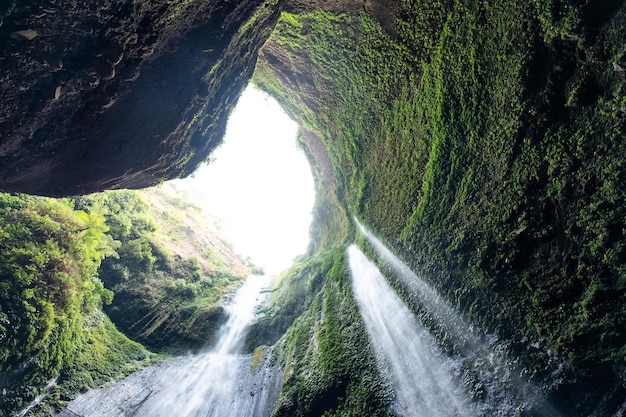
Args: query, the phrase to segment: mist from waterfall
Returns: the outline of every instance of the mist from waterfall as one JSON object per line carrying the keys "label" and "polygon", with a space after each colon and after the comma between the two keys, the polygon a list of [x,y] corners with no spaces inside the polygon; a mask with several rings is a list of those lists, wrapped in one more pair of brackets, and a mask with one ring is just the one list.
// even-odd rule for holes
{"label": "mist from waterfall", "polygon": [[[456,386],[461,387],[465,397],[472,400],[465,403],[473,416],[500,416],[527,415],[549,417],[561,417],[560,413],[544,400],[534,385],[523,377],[524,372],[515,362],[508,358],[502,347],[498,346],[496,336],[479,335],[449,303],[387,248],[384,244],[355,219],[357,225],[368,242],[381,259],[406,290],[410,299],[427,313],[429,322],[441,329],[440,334],[455,347],[456,360],[451,363],[452,359],[442,354],[439,348],[432,348],[429,341],[426,349],[432,351],[434,361],[443,361],[442,366],[454,375],[451,379],[457,381]],[[403,312],[402,320],[407,320],[418,329],[410,342],[403,338],[396,349],[403,351],[384,350],[387,356],[411,357],[415,353],[409,353],[416,347],[422,349],[425,342],[415,337],[425,337],[437,345],[431,335],[413,315],[408,320]],[[350,263],[354,283],[358,284],[361,279],[354,276],[360,274],[373,281],[383,280],[384,285],[388,287],[376,265],[370,261],[362,254],[355,255],[356,248],[349,249]],[[375,314],[385,315],[379,321],[396,323],[400,320],[398,315],[390,315],[391,308],[387,307]],[[408,381],[403,381],[398,384],[422,385],[421,379],[428,377],[415,373]],[[363,264],[358,271],[353,270],[352,258],[361,259]],[[364,319],[367,323],[366,315],[370,315],[364,302],[359,302]],[[381,344],[374,339],[382,336],[369,332],[375,348]],[[395,299],[408,309],[394,293]],[[423,412],[420,416],[436,415]],[[401,413],[407,417],[415,414]]]}
{"label": "mist from waterfall", "polygon": [[175,358],[133,374],[121,381],[106,388],[89,391],[72,402],[60,416],[103,417],[172,417],[269,416],[277,401],[282,380],[281,373],[269,363],[268,355],[258,364],[253,364],[251,356],[239,354],[247,329],[255,317],[256,308],[264,299],[262,289],[269,283],[266,277],[250,276],[238,291],[230,304],[224,307],[228,313],[228,320],[220,329],[217,344],[206,353]]}

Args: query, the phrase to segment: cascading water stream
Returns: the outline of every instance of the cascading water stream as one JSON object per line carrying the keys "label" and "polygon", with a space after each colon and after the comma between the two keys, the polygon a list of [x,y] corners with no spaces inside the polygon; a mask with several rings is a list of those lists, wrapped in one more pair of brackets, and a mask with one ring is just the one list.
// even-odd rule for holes
{"label": "cascading water stream", "polygon": [[397,277],[407,289],[416,302],[424,307],[451,338],[471,352],[485,349],[485,345],[476,334],[471,331],[471,327],[467,324],[454,308],[447,303],[440,295],[396,256],[377,238],[355,219],[355,221],[361,232],[376,252],[391,268]]}
{"label": "cascading water stream", "polygon": [[435,340],[419,323],[387,283],[376,267],[354,244],[348,248],[348,254],[354,293],[380,364],[390,371],[396,389],[398,410],[401,415],[409,417],[442,417],[469,416],[467,405],[463,398],[462,392],[454,378],[458,364],[438,352]]}
{"label": "cascading water stream", "polygon": [[73,401],[60,416],[103,417],[152,417],[269,416],[277,400],[280,389],[281,374],[266,363],[260,364],[255,370],[251,369],[251,355],[238,355],[248,327],[255,317],[255,310],[261,300],[261,292],[268,280],[253,276],[248,278],[233,299],[232,303],[225,307],[230,317],[222,327],[215,347],[207,353],[176,358],[138,372],[107,388],[90,391]]}
{"label": "cascading water stream", "polygon": [[[452,364],[451,359],[442,355],[431,336],[411,313],[411,319],[402,318],[411,322],[411,326],[416,326],[416,332],[411,339],[398,344],[399,353],[386,348],[385,352],[387,357],[395,355],[410,357],[413,346],[406,346],[413,344],[422,350],[423,341],[416,338],[429,337],[432,342],[427,342],[426,348],[433,352],[433,361],[444,360],[442,366],[452,373],[457,381],[456,386],[460,388],[462,379],[469,379],[473,382],[463,384],[466,391],[474,389],[473,395],[479,392],[479,398],[464,402],[471,410],[471,416],[506,416],[519,415],[524,410],[534,416],[551,417],[561,417],[560,413],[544,400],[536,388],[519,376],[520,372],[514,363],[501,352],[497,352],[476,333],[471,328],[454,308],[395,255],[378,239],[355,219],[363,235],[401,283],[407,289],[412,300],[427,311],[431,320],[444,330],[445,337],[449,338],[455,346],[460,347],[458,360]],[[387,287],[393,292],[374,263],[370,261],[355,247],[348,250],[357,299],[361,279],[357,275],[363,274],[373,281],[382,280],[383,284],[376,284]],[[427,378],[420,374],[415,374],[407,380],[398,379],[397,385],[422,386],[420,379]],[[396,322],[398,316],[390,315],[391,308],[387,307],[375,314],[385,315],[378,320],[385,322]],[[368,321],[367,303],[359,301],[364,321]],[[374,346],[380,345],[375,339],[381,337],[368,327]],[[362,264],[359,270],[354,270],[352,258],[356,257]],[[427,413],[413,414],[402,413],[408,416],[417,415],[421,416],[436,415]],[[400,303],[408,311],[401,300],[393,293],[395,302]],[[379,308],[376,304],[368,308]]]}

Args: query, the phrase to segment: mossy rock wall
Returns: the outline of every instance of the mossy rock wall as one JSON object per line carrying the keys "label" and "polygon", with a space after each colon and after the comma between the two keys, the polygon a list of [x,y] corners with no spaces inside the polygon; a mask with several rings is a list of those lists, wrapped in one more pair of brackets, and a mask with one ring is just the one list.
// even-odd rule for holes
{"label": "mossy rock wall", "polygon": [[[473,323],[496,335],[568,415],[588,415],[604,400],[616,407],[625,390],[624,327],[624,200],[626,196],[623,139],[626,121],[624,94],[624,4],[539,1],[486,3],[405,1],[391,30],[366,13],[336,13],[318,9],[283,13],[275,31],[262,51],[254,82],[273,95],[303,128],[322,139],[332,163],[336,194],[349,213],[364,221],[415,269],[427,269],[429,282]],[[597,390],[580,397],[583,387],[598,386]]]}

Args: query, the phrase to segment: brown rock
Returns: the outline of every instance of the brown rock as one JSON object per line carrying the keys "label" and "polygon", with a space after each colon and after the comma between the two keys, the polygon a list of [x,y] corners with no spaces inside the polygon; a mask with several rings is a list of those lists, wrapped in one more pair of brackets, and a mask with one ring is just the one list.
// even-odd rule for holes
{"label": "brown rock", "polygon": [[[262,0],[212,0],[174,4],[157,0],[134,2],[112,2],[108,0],[81,0],[52,4],[43,0],[24,0],[19,2],[0,28],[0,97],[0,191],[15,191],[54,196],[76,195],[105,189],[147,187],[169,178],[188,175],[221,140],[229,111],[252,74],[257,52],[269,34],[277,15],[272,8],[262,8]],[[238,32],[257,10],[266,12],[243,32]]]}

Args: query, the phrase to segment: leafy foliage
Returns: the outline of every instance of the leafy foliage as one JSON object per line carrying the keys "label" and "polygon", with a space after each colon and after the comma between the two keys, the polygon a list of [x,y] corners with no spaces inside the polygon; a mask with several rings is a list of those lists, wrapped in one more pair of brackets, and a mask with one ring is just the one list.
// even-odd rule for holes
{"label": "leafy foliage", "polygon": [[59,200],[19,195],[0,194],[0,347],[0,416],[8,415],[25,406],[43,391],[47,392],[44,401],[29,411],[35,415],[47,415],[86,388],[124,376],[153,359],[153,355],[118,331],[101,309],[105,309],[123,331],[159,349],[200,347],[207,342],[223,318],[219,303],[224,293],[241,281],[248,273],[248,267],[235,256],[216,234],[200,224],[207,221],[199,210],[171,192],[154,191],[123,191]]}
{"label": "leafy foliage", "polygon": [[117,191],[85,196],[76,200],[76,205],[88,211],[101,211],[111,229],[111,236],[120,243],[117,257],[109,257],[103,262],[100,274],[104,283],[115,292],[115,298],[105,310],[120,329],[132,338],[155,350],[188,350],[202,347],[209,343],[224,317],[220,303],[224,294],[238,284],[248,275],[249,269],[230,249],[210,226],[210,219],[204,218],[200,209],[187,202],[172,189],[165,187],[144,191]]}
{"label": "leafy foliage", "polygon": [[[99,281],[96,274],[102,258],[113,251],[113,241],[105,233],[107,229],[101,216],[73,210],[67,202],[2,194],[0,202],[0,232],[2,249],[0,253],[0,281],[3,321],[0,360],[3,370],[9,369],[9,364],[26,358],[43,350],[50,345],[52,338],[68,338],[74,329],[64,329],[63,322],[77,320],[81,313],[90,311],[100,306],[102,294],[107,300],[111,297]],[[72,354],[63,350],[49,350],[39,359],[52,375],[58,372]]]}
{"label": "leafy foliage", "polygon": [[296,261],[289,269],[279,276],[274,285],[271,302],[268,306],[264,307],[263,315],[251,328],[247,337],[246,348],[251,351],[256,347],[262,345],[272,345],[283,335],[299,316],[303,314],[311,305],[322,287],[324,281],[333,265],[334,253],[332,249],[317,251],[313,256],[304,256]]}
{"label": "leafy foliage", "polygon": [[296,320],[284,337],[280,340],[277,351],[282,352],[277,359],[286,367],[282,395],[274,416],[303,416],[314,415],[335,416],[392,415],[388,408],[392,398],[390,386],[378,376],[374,357],[350,287],[345,256],[343,248],[337,248],[323,255],[324,268],[322,285],[309,306]]}
{"label": "leafy foliage", "polygon": [[[95,325],[90,320],[98,314],[103,303],[110,302],[112,295],[97,277],[97,271],[103,258],[115,254],[116,243],[107,232],[108,228],[99,213],[74,210],[70,200],[56,200],[18,195],[0,194],[0,310],[0,416],[16,409],[35,397],[46,383],[76,365],[76,359],[80,358],[102,370],[115,366],[124,369],[121,365],[129,355],[120,355],[109,362],[99,362],[97,358],[86,356],[86,346],[97,348],[109,355],[115,350],[126,349],[126,353],[138,357],[147,354],[139,345],[133,345],[104,320]],[[118,345],[114,347],[101,343],[94,335],[98,332],[118,338]]]}

